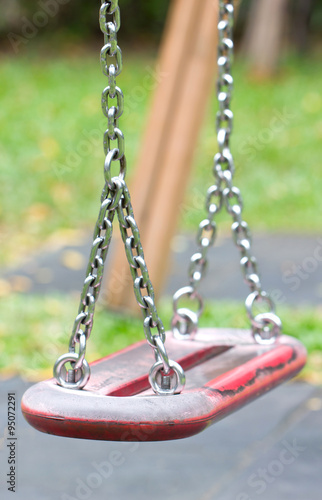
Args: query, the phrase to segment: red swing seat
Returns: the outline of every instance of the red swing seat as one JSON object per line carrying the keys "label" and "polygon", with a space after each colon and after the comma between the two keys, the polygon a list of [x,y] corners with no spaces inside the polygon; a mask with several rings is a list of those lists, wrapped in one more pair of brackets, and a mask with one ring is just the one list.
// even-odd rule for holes
{"label": "red swing seat", "polygon": [[151,350],[145,340],[91,364],[91,378],[83,390],[64,389],[53,379],[38,383],[25,392],[22,402],[22,411],[27,421],[40,431],[61,436],[87,439],[121,441],[151,441],[177,439],[192,436],[298,373],[306,362],[306,351],[302,344],[294,338],[283,335],[273,345],[259,345],[254,341],[250,331],[230,329],[200,329],[193,340],[178,340],[168,331],[166,345],[170,357],[180,363],[187,375],[187,383],[181,394],[170,396],[155,395],[149,386],[148,375],[151,364]]}

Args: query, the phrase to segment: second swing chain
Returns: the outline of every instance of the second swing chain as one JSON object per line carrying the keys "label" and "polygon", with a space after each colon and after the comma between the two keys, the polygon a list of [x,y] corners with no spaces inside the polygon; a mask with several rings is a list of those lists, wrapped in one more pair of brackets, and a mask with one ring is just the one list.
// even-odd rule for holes
{"label": "second swing chain", "polygon": [[[217,97],[219,108],[216,117],[216,126],[218,146],[218,152],[214,158],[213,172],[216,183],[209,187],[206,198],[207,217],[199,225],[197,236],[198,251],[192,255],[189,268],[189,285],[180,289],[174,294],[173,301],[174,314],[172,321],[172,328],[176,337],[188,337],[197,331],[199,318],[203,309],[203,301],[197,290],[200,282],[206,273],[209,247],[214,244],[217,227],[214,218],[224,206],[233,219],[232,232],[234,241],[241,254],[240,264],[245,281],[249,285],[251,292],[247,297],[245,302],[247,313],[250,319],[255,340],[259,343],[274,343],[282,328],[280,319],[275,313],[275,305],[267,293],[263,290],[257,267],[257,261],[252,252],[250,231],[247,222],[242,219],[243,202],[240,191],[233,183],[234,171],[234,162],[230,147],[230,140],[233,127],[233,113],[230,107],[234,82],[231,73],[231,67],[234,47],[233,40],[234,10],[233,0],[219,0],[218,46],[218,66]],[[196,313],[189,308],[179,307],[179,300],[185,297],[198,302],[198,309]],[[266,302],[270,312],[254,314],[255,303]]]}

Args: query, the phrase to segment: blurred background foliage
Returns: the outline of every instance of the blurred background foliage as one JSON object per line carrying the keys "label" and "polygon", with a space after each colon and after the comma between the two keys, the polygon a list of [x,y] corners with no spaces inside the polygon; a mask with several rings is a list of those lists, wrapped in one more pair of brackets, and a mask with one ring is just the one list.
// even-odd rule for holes
{"label": "blurred background foliage", "polygon": [[[0,0],[1,15],[0,20],[0,38],[6,43],[8,31],[20,34],[24,18],[32,23],[35,15],[40,11],[51,12],[58,6],[58,12],[54,15],[49,14],[51,21],[46,28],[40,35],[44,40],[54,36],[56,42],[61,41],[82,39],[86,43],[101,37],[97,21],[97,9],[93,7],[93,2],[89,1],[65,0],[12,0]],[[120,33],[120,41],[126,41],[139,45],[147,41],[151,43],[160,41],[170,0],[122,0],[122,29]],[[301,49],[307,48],[306,41],[309,47],[321,38],[322,14],[322,0],[289,0],[287,7],[289,14],[289,20],[285,29],[291,43]],[[235,35],[237,40],[242,37],[248,18],[254,0],[242,0],[236,3],[239,4],[239,12]],[[304,39],[303,41],[303,30],[298,28],[300,24],[306,24]]]}
{"label": "blurred background foliage", "polygon": [[[103,158],[102,137],[105,125],[100,106],[100,94],[106,83],[99,66],[99,51],[102,39],[98,24],[98,2],[70,0],[0,0],[0,125],[2,132],[0,143],[0,219],[1,267],[7,267],[20,261],[47,242],[65,242],[70,231],[84,229],[90,233],[97,214],[99,197],[103,181],[102,164]],[[234,74],[236,86],[233,104],[235,115],[235,129],[232,147],[236,158],[236,183],[244,192],[246,218],[253,230],[319,234],[321,229],[322,66],[322,0],[279,0],[285,9],[277,50],[268,73],[254,72],[265,56],[251,53],[263,31],[253,32],[261,21],[266,27],[274,27],[275,19],[266,20],[257,6],[271,0],[242,0],[239,4],[239,13],[236,28],[237,53]],[[7,353],[0,362],[0,372],[12,374],[21,366],[21,372],[31,376],[27,369],[48,371],[58,353],[63,353],[78,299],[63,296],[43,297],[22,294],[26,289],[14,289],[13,284],[0,279],[0,350]],[[147,74],[154,74],[158,44],[162,36],[170,0],[121,0],[122,22],[119,39],[124,55],[124,69],[118,80],[125,95],[125,111],[121,127],[125,135],[130,179],[137,154],[153,89],[145,89],[142,83]],[[194,232],[203,212],[203,195],[211,179],[211,164],[216,145],[214,128],[215,98],[212,94],[196,154],[195,163],[184,205],[181,209],[181,231]],[[313,359],[319,353],[309,372],[321,370],[321,308],[286,309],[284,317],[288,332],[299,331]],[[93,337],[90,358],[106,353],[106,330],[117,332],[119,340],[111,341],[110,350],[119,348],[142,336],[140,325],[102,311],[98,313],[97,332]],[[210,304],[207,320],[210,324],[244,326],[244,313],[238,304]],[[46,345],[40,338],[47,331],[60,339],[48,357],[42,352]],[[163,306],[166,321],[170,319],[170,307],[168,303]],[[23,354],[21,361],[17,357],[17,338]],[[272,47],[264,41],[264,48],[268,57]],[[271,125],[277,122],[279,131]]]}
{"label": "blurred background foliage", "polygon": [[[22,19],[27,17],[31,22],[36,12],[40,10],[46,10],[45,4],[49,6],[52,1],[59,6],[59,12],[55,15],[43,34],[46,39],[52,35],[56,38],[58,28],[61,39],[81,39],[85,42],[97,39],[101,34],[97,20],[97,8],[93,7],[93,1],[63,0],[41,0],[36,2],[32,0],[0,0],[1,17],[0,22],[0,36],[5,39],[9,31],[19,33],[22,25]],[[148,39],[150,43],[157,42],[161,36],[170,0],[123,0],[121,5],[122,9],[122,28],[119,39],[133,43],[142,44]]]}
{"label": "blurred background foliage", "polygon": [[[25,252],[31,251],[54,233],[73,227],[90,227],[95,219],[102,178],[98,172],[102,156],[101,139],[105,125],[100,108],[100,95],[106,81],[101,74],[98,57],[102,39],[98,24],[98,4],[73,0],[0,0],[0,35],[2,54],[0,61],[0,125],[3,131],[0,152],[3,161],[0,173],[0,222],[2,250],[0,257],[2,264],[12,263]],[[283,15],[277,48],[271,58],[272,46],[262,39],[264,31],[274,26],[274,18],[269,24],[258,8],[269,0],[244,0],[240,3],[236,30],[237,52],[234,73],[236,86],[234,98],[235,126],[233,145],[236,161],[236,182],[246,193],[247,216],[251,225],[264,231],[315,232],[320,228],[320,194],[322,187],[322,176],[319,161],[322,135],[321,50],[322,0],[281,0]],[[129,178],[135,161],[153,89],[146,89],[142,83],[147,74],[154,75],[158,44],[163,32],[170,0],[120,0],[122,25],[119,36],[124,58],[124,68],[118,80],[125,94],[125,112],[121,122],[126,138]],[[209,184],[211,160],[216,146],[213,118],[216,110],[216,101],[213,93],[196,154],[195,165],[181,219],[183,231],[192,231],[198,223],[203,207],[204,186]],[[260,74],[249,69],[249,61],[255,68],[268,59],[271,66],[267,74]],[[252,54],[251,49],[261,44],[263,49],[261,54]],[[267,186],[264,197],[257,196],[263,185]],[[261,22],[265,24],[262,30],[253,31]],[[274,130],[273,122],[278,122],[279,133]],[[22,222],[25,231],[16,230]]]}

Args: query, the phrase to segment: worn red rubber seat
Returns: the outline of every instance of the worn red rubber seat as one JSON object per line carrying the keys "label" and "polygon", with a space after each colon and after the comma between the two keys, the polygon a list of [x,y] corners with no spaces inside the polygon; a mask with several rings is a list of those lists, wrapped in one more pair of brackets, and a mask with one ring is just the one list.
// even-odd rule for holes
{"label": "worn red rubber seat", "polygon": [[158,396],[151,391],[147,375],[151,366],[151,351],[145,340],[91,364],[91,377],[84,390],[63,389],[52,379],[34,385],[23,395],[22,410],[28,422],[42,432],[68,437],[102,440],[133,441],[149,441],[185,438],[193,435],[293,376],[301,370],[306,360],[306,350],[300,342],[291,337],[281,335],[276,344],[263,346],[255,343],[249,331],[225,329],[200,329],[194,340],[176,340],[169,331],[166,344],[170,358],[178,361],[187,373],[187,385],[181,394],[170,396]]}

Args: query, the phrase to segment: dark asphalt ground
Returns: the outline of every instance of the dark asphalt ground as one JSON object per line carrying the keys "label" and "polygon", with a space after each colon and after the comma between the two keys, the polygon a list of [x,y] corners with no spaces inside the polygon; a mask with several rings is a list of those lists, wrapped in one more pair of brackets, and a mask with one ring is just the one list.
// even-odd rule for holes
{"label": "dark asphalt ground", "polygon": [[[322,435],[321,431],[322,415],[322,390],[303,383],[289,383],[278,388],[198,435],[184,440],[153,443],[122,443],[89,441],[64,438],[42,434],[30,427],[19,412],[17,426],[18,430],[17,455],[18,484],[16,494],[6,491],[5,476],[8,470],[6,439],[1,444],[1,499],[32,500],[69,500],[73,499],[122,500],[253,500],[321,500]],[[6,424],[7,393],[15,390],[18,403],[28,385],[18,378],[0,383],[1,405],[1,430]]]}
{"label": "dark asphalt ground", "polygon": [[[273,295],[275,302],[293,305],[306,304],[316,305],[322,303],[322,236],[301,237],[294,235],[257,235],[253,242],[253,252],[257,258],[264,288]],[[9,281],[22,277],[29,286],[25,289],[29,293],[47,293],[53,291],[72,292],[80,292],[91,245],[91,234],[69,245],[54,249],[49,245],[38,254],[31,257],[17,267],[0,272],[0,277]],[[244,300],[248,290],[242,279],[239,264],[239,253],[230,238],[219,238],[214,248],[209,250],[209,266],[207,278],[202,282],[201,291],[206,298]],[[197,249],[191,236],[179,235],[173,242],[170,266],[164,293],[170,296],[180,287],[187,283],[187,270],[191,253]]]}
{"label": "dark asphalt ground", "polygon": [[[62,438],[39,433],[27,424],[18,410],[17,419],[17,493],[7,492],[6,476],[8,472],[7,403],[7,394],[12,391],[16,393],[17,409],[23,392],[30,384],[20,379],[0,380],[0,483],[1,499],[32,500],[117,500],[256,500],[322,500],[322,388],[299,382],[286,384],[194,437],[180,441],[153,443],[128,443],[96,442]],[[269,238],[257,236],[253,249],[259,260],[264,286],[280,301],[295,305],[318,304],[322,296],[322,239],[275,235]],[[84,268],[74,270],[65,265],[67,252],[75,252],[86,260],[89,252],[90,237],[69,246],[40,253],[16,268],[2,272],[1,278],[10,280],[16,276],[27,278],[28,293],[47,293],[53,290],[66,291],[79,291],[84,277]],[[244,299],[247,290],[240,276],[237,251],[229,240],[222,239],[216,248],[211,250],[209,276],[203,286],[204,296],[216,299]],[[186,283],[186,269],[191,251],[191,239],[181,235],[174,243],[171,272],[166,288],[167,295]]]}

